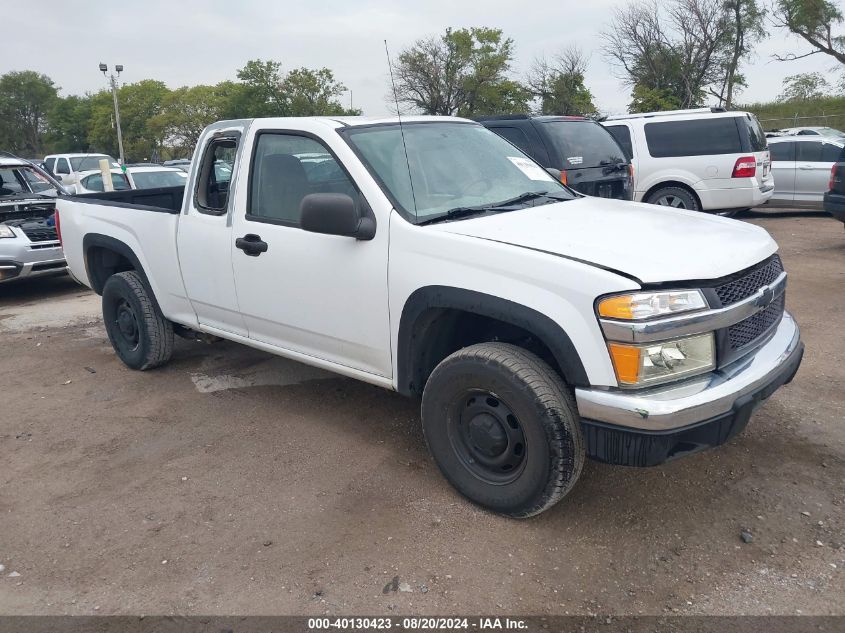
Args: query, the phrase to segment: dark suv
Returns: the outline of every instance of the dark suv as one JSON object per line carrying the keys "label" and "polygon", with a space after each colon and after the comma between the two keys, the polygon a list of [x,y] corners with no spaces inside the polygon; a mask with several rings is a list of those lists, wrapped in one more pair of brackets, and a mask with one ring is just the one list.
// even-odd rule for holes
{"label": "dark suv", "polygon": [[516,146],[543,166],[560,170],[562,182],[579,192],[587,195],[628,200],[632,199],[633,185],[633,175],[630,159],[610,133],[601,125],[584,117],[562,116],[505,115],[477,118],[479,122]]}

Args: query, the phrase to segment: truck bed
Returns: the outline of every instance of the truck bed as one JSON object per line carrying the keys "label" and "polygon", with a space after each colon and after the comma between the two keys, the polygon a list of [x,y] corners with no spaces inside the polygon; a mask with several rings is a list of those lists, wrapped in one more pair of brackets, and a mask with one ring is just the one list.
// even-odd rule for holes
{"label": "truck bed", "polygon": [[101,192],[75,195],[70,197],[73,201],[97,203],[106,203],[110,206],[129,208],[138,208],[172,213],[177,214],[181,211],[185,189],[183,185],[182,186],[168,187],[144,189],[135,189],[107,192]]}

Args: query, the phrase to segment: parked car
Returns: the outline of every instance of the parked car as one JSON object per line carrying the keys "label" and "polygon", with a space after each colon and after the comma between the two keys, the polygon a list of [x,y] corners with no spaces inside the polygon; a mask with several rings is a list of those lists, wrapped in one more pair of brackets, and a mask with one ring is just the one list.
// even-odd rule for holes
{"label": "parked car", "polygon": [[823,208],[835,218],[845,223],[845,153],[843,153],[831,167],[827,193],[823,195]]}
{"label": "parked car", "polygon": [[58,194],[63,192],[62,185],[43,170],[26,160],[11,157],[5,153],[0,159],[0,283],[66,272],[66,263],[58,239],[53,218],[55,210],[55,199]]}
{"label": "parked car", "polygon": [[845,142],[845,138],[840,140],[832,137],[812,136],[785,136],[769,140],[773,174],[775,181],[775,192],[771,199],[772,202],[822,203],[824,194],[827,190],[832,166],[841,158]]}
{"label": "parked car", "polygon": [[[79,172],[76,175],[78,182],[67,187],[70,192],[74,194],[80,194],[104,192],[105,188],[102,172],[98,169]],[[113,189],[118,191],[132,189],[134,186],[129,176],[119,168],[110,169]]]}
{"label": "parked car", "polygon": [[594,196],[630,200],[633,192],[632,173],[630,159],[612,136],[599,124],[583,117],[565,116],[546,116],[506,115],[477,118],[483,125],[509,141],[544,167],[560,170],[562,182],[580,193]]}
{"label": "parked car", "polygon": [[114,168],[120,168],[117,160],[110,155],[94,153],[50,154],[44,158],[45,169],[65,185],[74,185],[79,183],[79,174],[86,171],[97,170],[101,159],[107,159]]}
{"label": "parked car", "polygon": [[707,211],[727,215],[762,204],[770,198],[774,190],[766,138],[756,118],[752,113],[709,108],[626,115],[608,117],[603,123],[633,160],[635,179],[634,200],[683,209]]}
{"label": "parked car", "polygon": [[[130,369],[147,370],[169,361],[175,335],[212,334],[421,399],[422,430],[439,469],[463,495],[483,506],[516,518],[538,514],[566,495],[579,477],[586,455],[609,463],[650,466],[722,443],[743,429],[757,405],[795,375],[804,352],[797,325],[784,309],[786,277],[774,240],[760,226],[649,205],[576,195],[515,147],[478,123],[450,117],[350,118],[303,117],[227,121],[211,125],[201,134],[188,188],[137,190],[59,199],[57,219],[72,275],[102,295],[104,325],[117,355]],[[337,168],[307,171],[298,155],[330,154]],[[222,156],[235,156],[229,180],[219,181],[214,165]],[[158,206],[138,196],[174,193]],[[344,424],[367,424],[351,411]]]}
{"label": "parked car", "polygon": [[802,127],[786,128],[779,130],[780,134],[786,136],[794,135],[803,136],[821,136],[839,138],[845,138],[845,133],[837,129],[829,127],[821,127],[806,126]]}
{"label": "parked car", "polygon": [[177,168],[188,173],[191,163],[190,159],[175,159],[171,160],[164,161],[163,165]]}
{"label": "parked car", "polygon": [[172,167],[157,165],[139,165],[126,167],[128,173],[135,189],[142,189],[181,186],[185,186],[187,179],[187,173],[176,167]]}

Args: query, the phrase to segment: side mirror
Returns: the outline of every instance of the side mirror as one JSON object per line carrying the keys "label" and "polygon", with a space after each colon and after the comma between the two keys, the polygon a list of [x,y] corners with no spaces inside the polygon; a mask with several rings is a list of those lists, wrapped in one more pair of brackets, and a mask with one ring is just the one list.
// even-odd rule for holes
{"label": "side mirror", "polygon": [[301,228],[306,231],[331,235],[353,237],[359,240],[370,240],[374,238],[376,230],[375,219],[369,214],[363,214],[361,209],[351,197],[345,194],[333,193],[316,193],[307,195],[303,199],[300,206],[301,222]]}
{"label": "side mirror", "polygon": [[77,187],[74,183],[70,185],[65,185],[64,188],[67,193],[71,195],[75,195],[79,192],[77,192]]}
{"label": "side mirror", "polygon": [[562,174],[560,170],[553,168],[549,167],[551,168],[546,168],[547,173],[549,173],[557,182],[561,182]]}

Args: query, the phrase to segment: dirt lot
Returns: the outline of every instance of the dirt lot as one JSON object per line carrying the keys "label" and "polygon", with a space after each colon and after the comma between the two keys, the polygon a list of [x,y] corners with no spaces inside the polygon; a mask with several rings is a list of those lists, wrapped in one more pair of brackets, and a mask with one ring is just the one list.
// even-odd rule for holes
{"label": "dirt lot", "polygon": [[[413,613],[624,614],[845,614],[845,505],[845,235],[842,225],[818,213],[746,214],[775,235],[791,277],[787,303],[802,327],[808,352],[797,378],[758,410],[745,432],[724,447],[649,470],[589,464],[574,492],[554,509],[535,519],[519,522],[488,514],[461,499],[441,477],[425,451],[415,403],[385,391],[229,343],[207,345],[179,340],[173,362],[163,369],[139,374],[124,367],[112,352],[99,319],[98,298],[66,278],[0,288],[0,565],[0,613],[401,614]],[[746,527],[754,535],[751,544],[739,539]]]}

